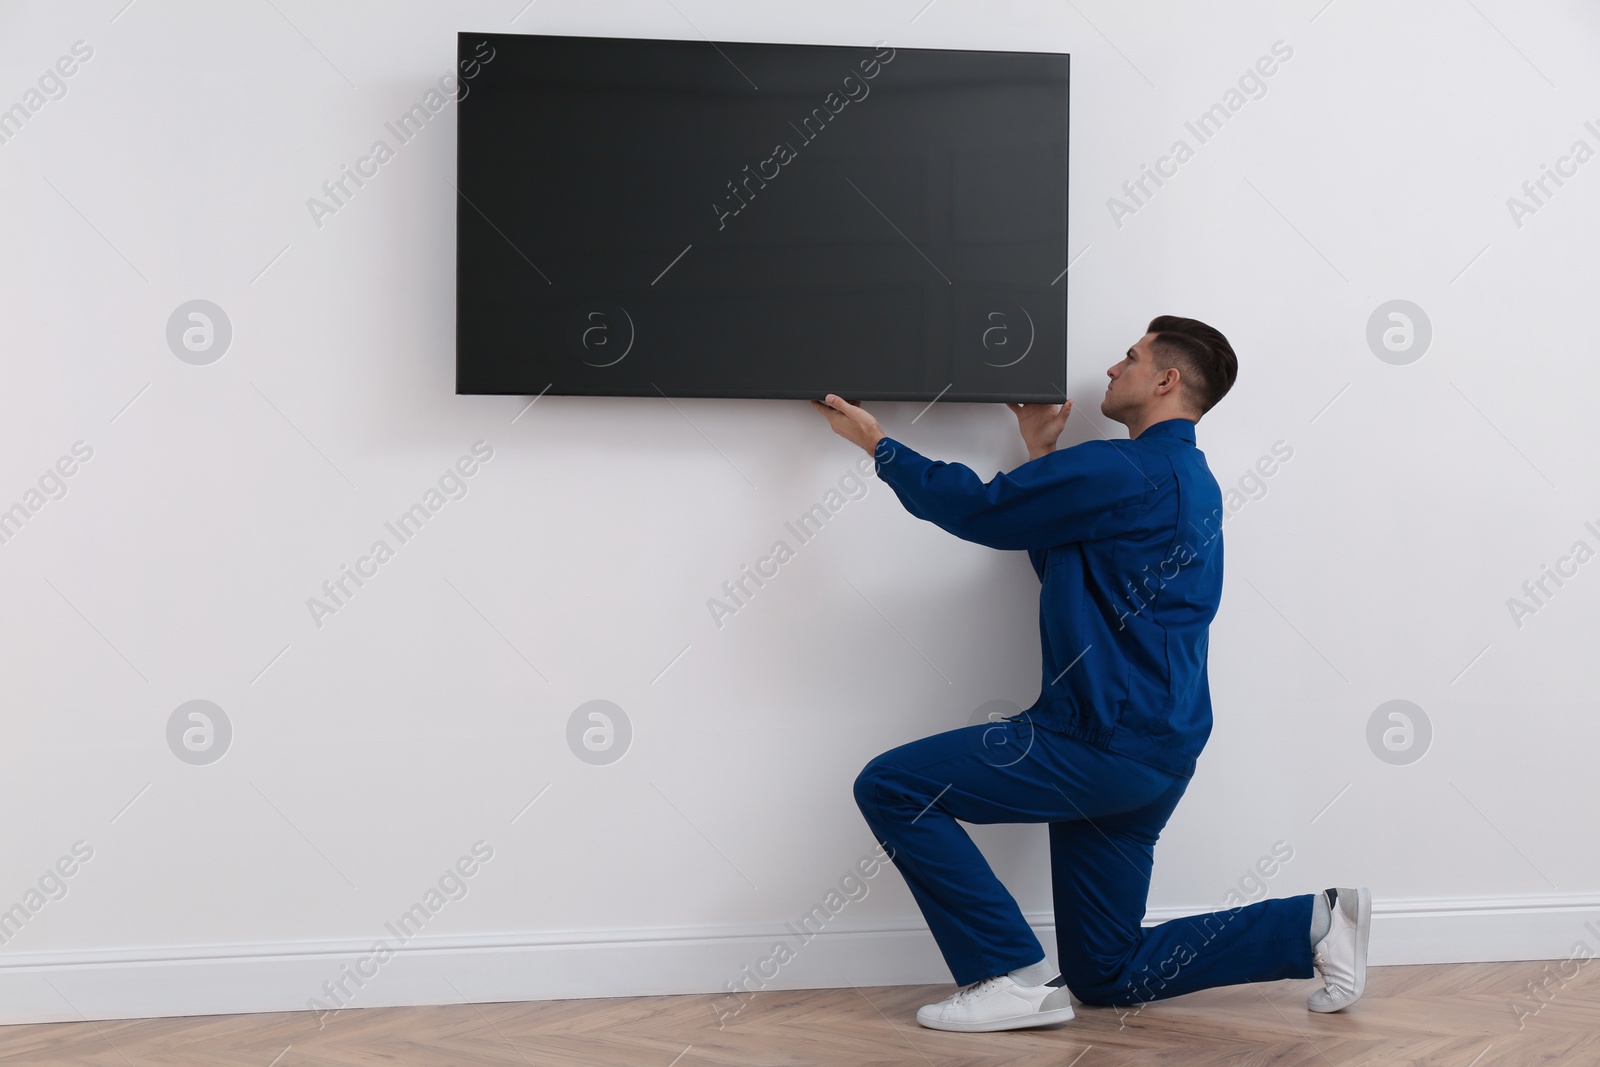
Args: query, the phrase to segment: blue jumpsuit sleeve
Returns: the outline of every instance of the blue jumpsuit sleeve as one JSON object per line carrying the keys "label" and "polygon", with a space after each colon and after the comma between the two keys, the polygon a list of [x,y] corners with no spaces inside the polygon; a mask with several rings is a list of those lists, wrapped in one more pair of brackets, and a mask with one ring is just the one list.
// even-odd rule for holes
{"label": "blue jumpsuit sleeve", "polygon": [[[1043,550],[1062,544],[1113,537],[1137,529],[1152,483],[1135,458],[1111,441],[1092,441],[1049,453],[984,482],[966,465],[931,460],[890,437],[880,439],[874,452],[878,477],[890,486],[911,515],[931,522],[962,539],[1000,550]],[[1043,555],[1034,564],[1042,577]]]}

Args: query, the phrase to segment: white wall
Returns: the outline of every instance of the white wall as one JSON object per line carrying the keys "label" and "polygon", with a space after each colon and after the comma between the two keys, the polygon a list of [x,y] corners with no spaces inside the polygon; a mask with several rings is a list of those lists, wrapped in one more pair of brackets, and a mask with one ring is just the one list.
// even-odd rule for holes
{"label": "white wall", "polygon": [[[1158,312],[1201,316],[1230,335],[1243,364],[1236,389],[1199,427],[1199,442],[1225,488],[1282,440],[1294,453],[1227,523],[1228,582],[1211,649],[1215,733],[1158,853],[1150,918],[1214,909],[1278,840],[1295,854],[1266,884],[1273,895],[1364,882],[1377,899],[1376,963],[1566,956],[1600,903],[1592,830],[1593,674],[1600,563],[1587,564],[1519,627],[1506,602],[1579,539],[1600,550],[1593,325],[1600,162],[1587,162],[1518,226],[1506,201],[1580,139],[1600,150],[1599,15],[1580,3],[1159,5],[933,2],[802,4],[364,3],[33,0],[0,8],[0,108],[17,103],[78,40],[94,53],[1,149],[0,507],[19,501],[78,440],[94,453],[0,550],[4,709],[0,909],[19,902],[79,840],[94,852],[0,949],[0,1017],[8,1021],[301,1008],[480,840],[494,850],[452,901],[354,997],[355,1005],[720,990],[873,847],[849,791],[855,773],[879,750],[965,722],[988,700],[1029,704],[1037,692],[1036,581],[1025,558],[959,542],[910,517],[877,481],[720,631],[705,604],[862,458],[804,403],[453,396],[454,112],[449,108],[319,229],[306,202],[452,66],[456,30],[1070,51],[1073,61],[1070,442],[1118,431],[1096,413],[1103,371]],[[887,869],[779,974],[775,986],[949,980],[899,874]],[[1026,458],[1001,406],[873,404],[887,431],[923,452],[992,474]],[[320,629],[305,603],[480,440],[494,449],[467,487]],[[1054,953],[1043,826],[974,830]],[[594,767],[568,749],[568,717],[595,698],[616,702],[634,727],[625,759]],[[223,359],[191,366],[168,348],[168,316],[192,298],[224,308],[234,334]],[[1393,298],[1423,307],[1434,335],[1423,359],[1392,366],[1368,348],[1367,318]],[[1395,698],[1420,705],[1434,731],[1425,759],[1391,766],[1368,748],[1368,718]],[[168,718],[195,698],[224,708],[234,735],[217,763],[190,766],[168,749]],[[1184,129],[1280,40],[1293,53],[1207,144]],[[1118,221],[1106,202],[1181,137],[1197,151],[1164,186]]]}

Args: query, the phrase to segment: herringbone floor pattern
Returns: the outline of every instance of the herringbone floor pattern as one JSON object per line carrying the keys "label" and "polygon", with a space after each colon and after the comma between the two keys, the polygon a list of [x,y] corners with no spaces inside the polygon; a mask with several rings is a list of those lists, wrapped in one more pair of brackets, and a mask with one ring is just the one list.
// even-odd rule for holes
{"label": "herringbone floor pattern", "polygon": [[952,986],[758,992],[719,1029],[714,1006],[732,1007],[726,997],[704,995],[348,1010],[319,1023],[310,1012],[0,1027],[0,1062],[11,1067],[72,1064],[81,1067],[294,1067],[384,1064],[393,1067],[1040,1067],[1222,1067],[1344,1067],[1600,1065],[1600,984],[1586,965],[1535,963],[1373,968],[1365,998],[1342,1015],[1317,1015],[1303,1007],[1313,979],[1211,990],[1149,1005],[1136,1014],[1084,1006],[1072,1022],[1045,1029],[993,1034],[956,1034],[925,1030],[913,1020],[916,1007],[949,994]]}

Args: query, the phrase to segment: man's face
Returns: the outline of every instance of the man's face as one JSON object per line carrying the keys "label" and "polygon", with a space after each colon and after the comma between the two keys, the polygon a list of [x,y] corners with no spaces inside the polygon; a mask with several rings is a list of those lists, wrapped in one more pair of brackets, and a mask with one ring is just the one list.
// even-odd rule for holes
{"label": "man's face", "polygon": [[1155,383],[1163,373],[1156,368],[1151,344],[1155,335],[1147,333],[1130,348],[1121,361],[1107,369],[1109,380],[1100,411],[1110,419],[1126,424],[1135,419],[1154,398]]}

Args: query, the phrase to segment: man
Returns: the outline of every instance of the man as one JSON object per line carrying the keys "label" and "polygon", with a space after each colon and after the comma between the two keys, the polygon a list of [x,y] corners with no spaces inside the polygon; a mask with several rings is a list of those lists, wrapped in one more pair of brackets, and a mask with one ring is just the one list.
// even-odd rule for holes
{"label": "man", "polygon": [[[1217,611],[1222,583],[1221,494],[1195,442],[1195,423],[1232,388],[1238,363],[1223,334],[1194,319],[1161,315],[1108,373],[1101,413],[1127,427],[1128,437],[1054,449],[1073,404],[1012,404],[1030,460],[984,484],[969,467],[927,459],[883,432],[872,415],[833,394],[817,405],[837,433],[875,455],[877,473],[911,513],[969,541],[1002,550],[1026,550],[1041,583],[1042,684],[1039,699],[1019,716],[942,733],[889,750],[869,762],[854,784],[858,806],[908,884],[960,989],[947,1000],[920,1008],[918,1022],[940,1030],[989,1031],[1046,1025],[1074,1017],[1068,991],[1082,1003],[1122,1007],[1220,985],[1322,976],[1307,1005],[1319,1013],[1345,1009],[1363,994],[1372,902],[1367,888],[1344,888],[1257,903],[1142,929],[1155,843],[1190,780],[1212,724],[1206,667],[1208,626]],[[1051,966],[1017,906],[959,823],[1048,822],[1059,969]]]}

